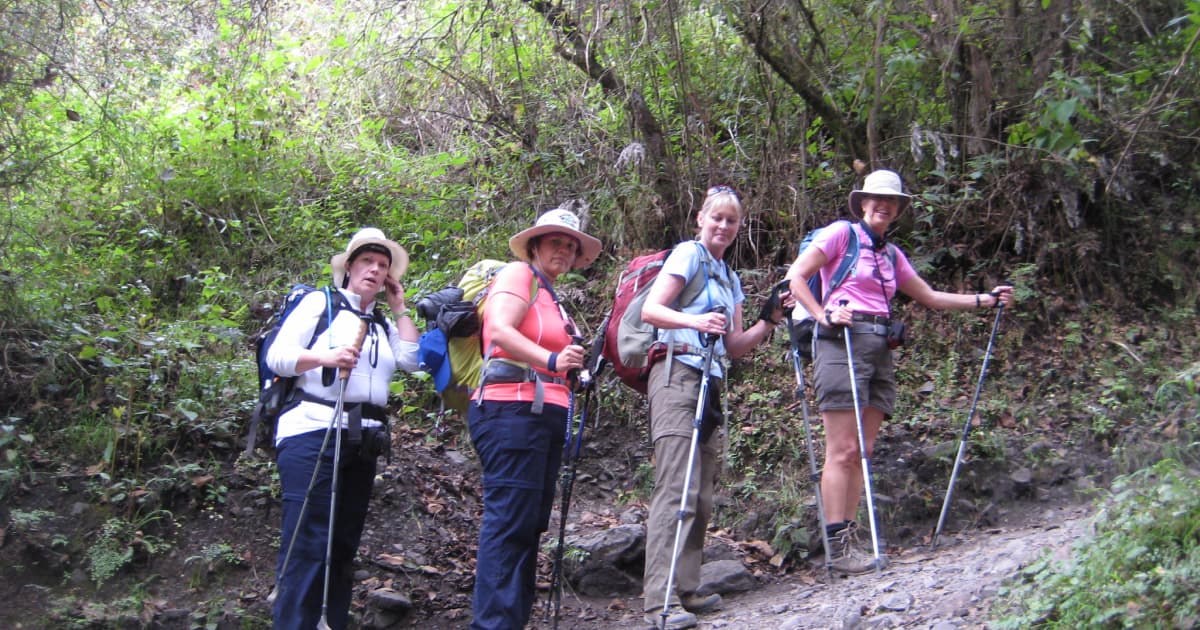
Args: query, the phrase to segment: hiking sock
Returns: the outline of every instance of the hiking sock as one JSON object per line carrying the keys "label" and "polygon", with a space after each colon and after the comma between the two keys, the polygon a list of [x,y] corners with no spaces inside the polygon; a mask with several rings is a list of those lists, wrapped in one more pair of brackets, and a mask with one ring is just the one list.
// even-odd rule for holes
{"label": "hiking sock", "polygon": [[850,521],[841,521],[843,522],[831,523],[826,526],[826,535],[831,538],[850,525]]}

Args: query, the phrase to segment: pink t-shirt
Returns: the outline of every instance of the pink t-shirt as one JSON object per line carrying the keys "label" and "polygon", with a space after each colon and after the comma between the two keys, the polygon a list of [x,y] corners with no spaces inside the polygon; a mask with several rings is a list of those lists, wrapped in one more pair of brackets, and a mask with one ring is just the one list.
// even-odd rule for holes
{"label": "pink t-shirt", "polygon": [[811,246],[819,248],[826,255],[827,261],[820,271],[823,286],[828,286],[832,275],[846,252],[849,239],[849,228],[857,231],[860,248],[858,261],[856,267],[839,287],[835,289],[825,305],[831,308],[845,299],[853,312],[885,316],[889,315],[889,302],[896,294],[897,286],[918,275],[900,249],[893,244],[886,248],[895,254],[895,265],[886,250],[872,251],[870,238],[860,223],[840,223],[835,229],[822,229],[813,240]]}
{"label": "pink t-shirt", "polygon": [[[558,352],[571,342],[561,311],[548,290],[539,286],[524,318],[517,327],[519,332],[539,345],[553,352]],[[526,262],[512,262],[503,267],[497,274],[489,291],[489,296],[502,292],[512,294],[528,302],[534,283],[534,272]],[[483,398],[492,401],[519,402],[533,402],[535,398],[535,382],[521,383],[507,383],[485,384]],[[543,383],[545,403],[557,405],[566,408],[569,404],[569,392],[565,385]],[[498,302],[490,299],[485,304],[483,316],[485,321],[492,316]],[[484,351],[489,349],[491,342],[486,326],[481,334]],[[492,357],[512,358],[504,349],[497,346],[492,351]],[[563,373],[553,374],[547,371],[544,365],[535,365],[534,370],[546,375],[562,377]]]}

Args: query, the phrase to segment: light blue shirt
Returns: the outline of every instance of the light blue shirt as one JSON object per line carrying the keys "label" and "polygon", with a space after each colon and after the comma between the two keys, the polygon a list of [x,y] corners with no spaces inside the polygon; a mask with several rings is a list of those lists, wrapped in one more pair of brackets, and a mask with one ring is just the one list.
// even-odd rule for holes
{"label": "light blue shirt", "polygon": [[[723,306],[731,324],[736,306],[744,302],[745,298],[738,276],[730,270],[724,261],[715,259],[699,241],[686,241],[677,245],[664,263],[660,276],[667,274],[683,279],[685,284],[676,299],[681,299],[687,288],[687,281],[698,273],[706,273],[709,277],[703,288],[689,303],[671,305],[675,309],[687,314],[703,314],[711,311],[718,306]],[[681,343],[698,348],[702,346],[699,332],[691,328],[659,329],[658,339],[666,343]],[[723,370],[720,359],[727,355],[722,337],[716,344],[710,375],[717,378],[723,378]],[[703,369],[703,356],[690,355],[675,355],[675,359],[698,370]]]}

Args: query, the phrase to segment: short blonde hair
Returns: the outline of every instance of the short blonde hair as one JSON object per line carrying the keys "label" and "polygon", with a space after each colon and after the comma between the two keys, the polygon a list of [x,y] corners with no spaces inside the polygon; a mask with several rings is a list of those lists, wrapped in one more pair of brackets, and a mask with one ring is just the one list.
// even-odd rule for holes
{"label": "short blonde hair", "polygon": [[733,188],[723,185],[718,185],[708,189],[706,196],[699,213],[701,216],[706,214],[714,208],[720,205],[730,205],[735,208],[738,214],[739,218],[743,218],[743,208],[739,196]]}

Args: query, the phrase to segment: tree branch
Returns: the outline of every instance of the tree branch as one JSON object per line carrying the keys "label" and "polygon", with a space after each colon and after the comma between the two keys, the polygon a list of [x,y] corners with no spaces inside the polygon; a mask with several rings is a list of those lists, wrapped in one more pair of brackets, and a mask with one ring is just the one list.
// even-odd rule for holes
{"label": "tree branch", "polygon": [[654,188],[666,207],[682,211],[677,193],[677,170],[660,124],[640,91],[629,87],[614,71],[600,63],[595,54],[595,47],[583,36],[583,31],[563,9],[561,5],[542,0],[524,0],[532,9],[541,14],[563,39],[556,47],[556,51],[561,57],[581,70],[608,94],[624,103],[645,146],[647,159],[655,166]]}

